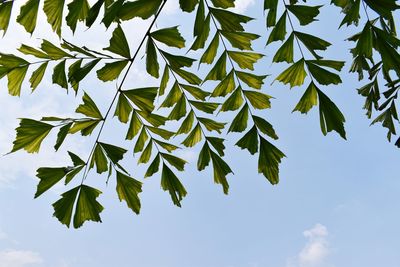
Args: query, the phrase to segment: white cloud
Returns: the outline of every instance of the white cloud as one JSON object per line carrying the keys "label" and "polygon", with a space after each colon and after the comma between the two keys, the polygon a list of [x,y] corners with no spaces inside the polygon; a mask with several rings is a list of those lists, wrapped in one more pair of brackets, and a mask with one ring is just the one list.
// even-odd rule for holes
{"label": "white cloud", "polygon": [[239,13],[243,13],[250,7],[255,4],[255,0],[236,0],[235,2],[235,6],[232,10]]}
{"label": "white cloud", "polygon": [[327,238],[329,234],[328,230],[323,224],[317,224],[312,228],[303,232],[304,237],[308,239],[306,244],[295,258],[288,261],[287,267],[323,267],[328,266],[326,260],[330,253],[329,243]]}
{"label": "white cloud", "polygon": [[3,250],[5,251],[0,251],[0,267],[24,267],[33,266],[37,264],[42,263],[43,261],[39,254],[36,253],[31,251],[23,250]]}

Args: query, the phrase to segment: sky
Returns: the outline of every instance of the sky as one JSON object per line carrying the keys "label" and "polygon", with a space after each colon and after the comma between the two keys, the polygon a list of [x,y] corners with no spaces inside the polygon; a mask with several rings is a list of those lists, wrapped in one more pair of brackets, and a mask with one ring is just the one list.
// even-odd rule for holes
{"label": "sky", "polygon": [[[400,150],[386,141],[386,132],[381,126],[371,126],[362,109],[363,100],[355,90],[361,86],[356,76],[342,72],[342,85],[322,88],[346,115],[347,142],[334,133],[324,137],[320,131],[317,109],[312,111],[306,116],[291,112],[304,91],[304,87],[291,89],[276,82],[271,85],[274,76],[284,69],[284,64],[270,64],[278,43],[264,50],[266,35],[256,42],[256,48],[264,51],[267,56],[256,68],[256,72],[270,74],[263,91],[274,96],[272,109],[258,114],[266,117],[274,126],[280,138],[275,144],[287,154],[281,165],[279,186],[271,186],[262,175],[257,174],[257,159],[233,146],[239,135],[232,134],[228,137],[226,159],[234,169],[235,175],[229,175],[230,194],[225,197],[220,187],[213,183],[211,171],[197,172],[195,168],[198,147],[193,150],[183,149],[177,153],[191,163],[180,177],[189,193],[179,209],[171,203],[168,193],[161,191],[158,175],[144,180],[141,215],[134,215],[117,197],[113,180],[107,187],[99,176],[91,175],[88,179],[103,191],[100,200],[105,208],[102,214],[103,224],[87,222],[80,230],[68,229],[54,218],[51,205],[65,189],[61,184],[38,199],[32,200],[37,185],[36,168],[44,166],[64,166],[68,161],[66,150],[71,149],[79,154],[87,155],[94,141],[77,135],[71,137],[58,154],[53,151],[54,135],[44,142],[40,154],[30,155],[22,152],[0,157],[0,267],[106,267],[110,266],[173,267],[372,267],[400,267],[400,219],[398,195],[400,188],[399,170]],[[17,118],[26,117],[37,119],[44,115],[72,116],[81,99],[52,84],[50,73],[34,94],[29,93],[28,84],[24,84],[22,96],[18,98],[7,95],[6,79],[0,80],[0,124],[0,153],[4,154],[10,151],[18,122]],[[329,58],[349,61],[348,49],[353,45],[343,40],[357,30],[353,27],[337,30],[340,20],[337,9],[328,5],[323,7],[320,22],[306,30],[337,44],[325,54]],[[21,43],[39,46],[41,37],[57,43],[57,39],[41,14],[37,30],[31,38],[20,25],[12,24],[6,36],[0,40],[0,52],[14,53]],[[80,24],[74,37],[68,29],[64,30],[66,39],[97,49],[106,47],[112,32],[99,25],[88,31]],[[157,23],[158,27],[180,25],[184,36],[190,40],[190,15],[179,13],[176,0],[170,0]],[[105,110],[115,89],[115,83],[101,84],[91,75],[81,86],[98,102],[101,110]],[[253,0],[238,0],[236,10],[260,18],[247,26],[250,31],[263,32],[264,23],[260,2]],[[144,71],[143,59],[134,66],[126,84],[128,89],[155,83]],[[122,25],[134,50],[149,24],[145,21],[135,20]],[[111,142],[121,139],[123,128],[114,119],[106,124],[104,141]],[[136,165],[137,159],[130,158],[123,162],[134,171],[134,176],[141,181],[145,167]],[[129,147],[130,143],[121,141],[120,145]],[[348,62],[344,70],[351,68]]]}

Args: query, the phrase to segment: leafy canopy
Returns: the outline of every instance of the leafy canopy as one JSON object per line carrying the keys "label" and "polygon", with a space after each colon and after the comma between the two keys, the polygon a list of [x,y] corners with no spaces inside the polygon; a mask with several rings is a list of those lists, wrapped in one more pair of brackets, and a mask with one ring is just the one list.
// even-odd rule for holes
{"label": "leafy canopy", "polygon": [[[335,130],[345,140],[345,117],[338,106],[328,95],[327,86],[337,86],[343,82],[340,76],[345,63],[338,58],[324,58],[324,52],[335,45],[307,31],[307,26],[319,23],[318,17],[324,15],[322,7],[295,0],[284,1],[270,0],[258,1],[265,13],[265,29],[254,34],[245,29],[255,18],[233,12],[235,0],[179,0],[181,11],[192,13],[193,38],[186,41],[177,25],[156,29],[155,24],[161,17],[166,0],[96,0],[92,6],[87,0],[34,0],[29,0],[17,11],[13,0],[0,1],[0,30],[6,35],[12,14],[17,13],[16,20],[34,38],[38,15],[43,12],[55,34],[61,38],[59,44],[43,40],[39,48],[24,44],[17,50],[24,55],[36,58],[32,62],[15,54],[0,53],[0,78],[7,78],[9,95],[18,96],[27,87],[24,81],[28,80],[32,91],[38,90],[47,73],[51,73],[52,83],[82,98],[82,103],[76,109],[77,116],[73,118],[44,117],[39,120],[21,118],[11,153],[23,149],[30,153],[38,153],[46,137],[56,130],[55,150],[59,149],[69,136],[79,132],[84,137],[94,135],[96,140],[89,155],[79,156],[70,151],[71,166],[43,167],[37,170],[38,184],[35,198],[40,196],[62,181],[67,189],[54,204],[54,216],[65,226],[81,227],[86,221],[101,222],[100,214],[103,208],[98,199],[102,191],[89,185],[89,174],[94,171],[106,177],[106,182],[115,178],[117,196],[136,214],[140,213],[142,185],[122,164],[128,149],[104,142],[103,133],[107,121],[114,118],[126,126],[125,138],[131,142],[133,153],[138,155],[138,164],[147,164],[146,178],[159,174],[161,188],[169,194],[174,204],[180,207],[187,192],[182,179],[187,162],[174,152],[183,147],[200,149],[197,160],[197,170],[212,169],[214,182],[222,187],[224,194],[229,193],[229,177],[234,171],[227,161],[225,154],[225,137],[236,138],[236,146],[258,158],[258,171],[273,185],[279,183],[279,166],[285,155],[274,143],[279,137],[263,111],[272,107],[271,96],[267,93],[266,78],[297,88],[304,92],[293,110],[308,114],[314,107],[318,109],[321,131],[325,135]],[[397,0],[332,0],[331,4],[336,5],[344,18],[338,27],[354,25],[358,32],[346,40],[355,43],[350,52],[353,59],[349,72],[355,72],[366,84],[357,90],[364,99],[368,118],[373,118],[372,124],[381,123],[388,131],[388,140],[397,134],[398,115],[396,106],[400,85],[400,41],[397,37],[394,13],[399,7]],[[111,38],[102,51],[76,45],[63,39],[66,26],[74,33],[79,22],[90,28],[98,22],[113,30]],[[93,71],[100,82],[117,82],[116,90],[107,110],[101,110],[91,96],[80,88],[80,84]],[[127,88],[125,81],[130,74],[132,65],[141,57],[145,58],[145,68],[148,74],[158,80],[150,88]],[[135,18],[150,20],[150,25],[136,50],[132,50],[121,22]],[[259,63],[265,56],[263,51],[253,51],[253,45],[257,40],[269,46],[280,45],[270,57],[277,67],[284,66],[279,76],[268,78],[265,65]],[[229,111],[233,118],[228,122],[220,121],[218,115]],[[178,121],[177,128],[168,127],[170,121]],[[205,69],[205,75],[200,76],[195,68]],[[231,137],[230,133],[237,133],[239,137]],[[400,147],[400,138],[394,143]]]}

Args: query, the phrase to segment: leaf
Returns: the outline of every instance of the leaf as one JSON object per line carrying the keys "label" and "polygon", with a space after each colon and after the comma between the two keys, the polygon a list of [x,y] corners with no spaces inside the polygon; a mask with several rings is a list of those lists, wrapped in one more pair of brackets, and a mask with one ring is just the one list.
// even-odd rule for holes
{"label": "leaf", "polygon": [[183,198],[187,195],[187,193],[184,187],[177,177],[166,164],[163,164],[163,166],[161,178],[161,186],[164,191],[169,191],[173,203],[179,207],[181,207],[181,202]]}
{"label": "leaf", "polygon": [[9,1],[5,2],[2,2],[0,6],[0,31],[3,30],[3,36],[7,31],[11,15],[11,13],[13,5],[13,1]]}
{"label": "leaf", "polygon": [[232,173],[232,171],[228,164],[220,157],[214,152],[210,150],[211,159],[213,164],[214,174],[214,182],[218,184],[221,184],[223,188],[224,194],[228,194],[229,186],[226,177],[229,173]]}
{"label": "leaf", "polygon": [[258,164],[258,172],[263,174],[268,180],[272,185],[279,184],[279,165],[281,161],[285,156],[280,150],[270,143],[267,140],[260,136],[260,148]]}
{"label": "leaf", "polygon": [[101,145],[98,143],[97,143],[94,150],[91,160],[90,164],[90,168],[93,168],[95,164],[96,166],[96,170],[98,174],[100,174],[108,171],[108,161],[104,152]]}
{"label": "leaf", "polygon": [[52,59],[57,60],[61,59],[65,57],[70,58],[74,57],[63,50],[54,45],[48,41],[44,39],[41,45],[41,49]]}
{"label": "leaf", "polygon": [[123,70],[125,68],[129,61],[125,60],[120,60],[122,61],[118,61],[110,63],[106,63],[105,66],[97,71],[97,76],[100,80],[105,82],[108,81],[112,81],[118,78]]}
{"label": "leaf", "polygon": [[221,130],[223,130],[226,123],[223,123],[217,122],[213,120],[208,118],[198,117],[197,116],[198,121],[206,127],[208,131],[215,131],[221,134]]}
{"label": "leaf", "polygon": [[69,131],[69,133],[74,134],[78,132],[79,131],[81,131],[81,134],[84,136],[90,135],[97,126],[99,124],[100,120],[96,119],[89,119],[87,120],[79,121],[75,121],[72,127]]}
{"label": "leaf", "polygon": [[247,104],[248,103],[246,103],[233,120],[229,129],[228,128],[228,133],[231,132],[243,132],[247,127],[248,118],[249,112],[249,108]]}
{"label": "leaf", "polygon": [[212,0],[212,2],[215,7],[226,8],[235,7],[235,0]]}
{"label": "leaf", "polygon": [[54,212],[53,216],[57,218],[61,223],[66,225],[68,228],[70,225],[74,206],[78,193],[80,189],[80,185],[62,194],[62,198],[51,205],[54,207]]}
{"label": "leaf", "polygon": [[207,75],[203,81],[204,82],[208,80],[223,80],[226,76],[226,65],[227,57],[226,52],[224,52]]}
{"label": "leaf", "polygon": [[157,12],[160,7],[162,3],[162,0],[136,0],[138,1],[130,2],[125,2],[118,15],[119,18],[123,20],[129,20],[135,17],[139,17],[143,19],[147,19],[149,18]]}
{"label": "leaf", "polygon": [[164,142],[158,140],[153,138],[152,140],[158,145],[170,153],[178,149],[179,147],[176,146],[172,144]]}
{"label": "leaf", "polygon": [[26,75],[27,69],[28,71],[28,66],[23,66],[21,67],[14,68],[7,74],[8,82],[8,90],[10,95],[15,96],[20,96],[22,83]]}
{"label": "leaf", "polygon": [[58,132],[56,143],[54,147],[56,151],[58,150],[64,141],[73,123],[69,123],[60,128],[59,133]]}
{"label": "leaf", "polygon": [[[118,25],[116,29],[113,32],[112,37],[110,41],[109,47],[105,48],[104,49],[128,59],[131,57],[130,52],[129,44],[128,43],[124,33],[120,25]],[[139,2],[141,1],[137,1],[135,2]]]}
{"label": "leaf", "polygon": [[197,87],[188,85],[180,84],[181,88],[190,94],[195,98],[199,100],[205,101],[206,99],[210,94],[209,92],[204,91]]}
{"label": "leaf", "polygon": [[195,8],[196,6],[199,2],[199,0],[179,0],[180,7],[183,11],[188,12],[192,12]]}
{"label": "leaf", "polygon": [[303,84],[306,76],[307,76],[307,74],[304,68],[304,59],[300,59],[300,60],[293,64],[278,76],[276,79],[277,80],[285,84],[290,84],[290,87],[299,86]]}
{"label": "leaf", "polygon": [[85,161],[83,161],[80,157],[73,153],[69,151],[68,152],[68,153],[75,167],[78,166],[86,165]]}
{"label": "leaf", "polygon": [[218,107],[219,107],[219,103],[212,103],[208,102],[194,101],[190,100],[189,103],[197,109],[210,114],[213,114]]}
{"label": "leaf", "polygon": [[215,88],[211,95],[213,97],[225,96],[234,90],[235,90],[235,84],[234,75],[234,71],[232,70]]}
{"label": "leaf", "polygon": [[214,17],[219,23],[222,29],[221,30],[234,32],[235,31],[244,31],[242,24],[246,23],[252,20],[253,19],[247,16],[234,13],[226,10],[212,8],[208,8]]}
{"label": "leaf", "polygon": [[131,210],[137,214],[139,214],[141,206],[140,200],[138,195],[142,192],[142,183],[118,171],[117,172],[117,184],[116,189],[120,201],[124,200],[127,204],[127,205]]}
{"label": "leaf", "polygon": [[186,115],[187,110],[186,109],[186,100],[183,96],[177,103],[171,112],[168,117],[169,120],[179,120]]}
{"label": "leaf", "polygon": [[258,152],[258,132],[256,127],[254,125],[235,145],[241,148],[242,149],[246,149],[253,155]]}
{"label": "leaf", "polygon": [[209,164],[211,159],[211,155],[210,153],[211,151],[209,146],[207,142],[203,145],[203,146],[200,152],[197,163],[197,167],[199,171],[201,171],[205,169]]}
{"label": "leaf", "polygon": [[39,5],[39,0],[29,0],[21,7],[20,12],[17,18],[17,22],[23,26],[28,33],[32,34],[35,29],[36,25],[37,16]]}
{"label": "leaf", "polygon": [[315,58],[320,59],[322,58],[314,51],[316,50],[320,50],[325,51],[332,44],[322,39],[309,34],[304,33],[295,31],[293,33],[297,38],[297,39],[301,41],[304,45],[311,53]]}
{"label": "leaf", "polygon": [[194,120],[194,113],[195,112],[191,111],[189,113],[182,123],[177,132],[176,135],[182,134],[186,134],[189,133],[192,128]]}
{"label": "leaf", "polygon": [[148,88],[131,89],[133,90],[122,91],[123,94],[128,98],[139,108],[143,111],[150,113],[154,110],[154,102],[155,98],[157,95],[158,88],[156,87],[146,87]]}
{"label": "leaf", "polygon": [[233,111],[239,109],[242,105],[244,100],[242,96],[242,90],[241,88],[237,88],[229,97],[223,104],[220,110],[221,111],[225,112],[226,111]]}
{"label": "leaf", "polygon": [[342,81],[339,75],[336,74],[326,70],[314,64],[307,61],[306,60],[306,64],[308,69],[311,74],[320,84],[325,85],[335,84],[336,85],[341,83]]}
{"label": "leaf", "polygon": [[135,111],[144,119],[152,125],[152,126],[157,127],[164,125],[168,119],[168,118],[162,116],[154,113],[149,113],[138,110]]}
{"label": "leaf", "polygon": [[254,70],[254,64],[260,59],[265,55],[263,55],[258,53],[246,52],[228,51],[228,54],[232,60],[233,60],[238,64],[240,68]]}
{"label": "leaf", "polygon": [[153,161],[150,165],[145,174],[145,178],[153,176],[154,174],[158,172],[160,163],[160,157],[158,153],[157,155]]}
{"label": "leaf", "polygon": [[132,114],[130,123],[128,133],[127,131],[126,139],[128,140],[132,140],[139,132],[143,125],[136,113],[137,112],[133,112]]}
{"label": "leaf", "polygon": [[92,187],[87,186],[83,184],[80,189],[78,198],[77,200],[73,224],[75,228],[79,228],[87,221],[101,222],[100,214],[104,208],[100,203],[96,200],[101,193],[102,192]]}
{"label": "leaf", "polygon": [[177,26],[174,27],[166,28],[155,31],[151,33],[150,32],[150,36],[158,41],[163,43],[168,46],[172,47],[183,48],[185,47],[185,40],[180,33]]}
{"label": "leaf", "polygon": [[345,119],[343,115],[337,107],[322,91],[318,90],[317,93],[318,93],[319,105],[320,119],[321,129],[324,135],[333,130],[339,133],[342,138],[346,140],[346,134],[344,126]]}
{"label": "leaf", "polygon": [[312,81],[297,105],[293,111],[298,111],[304,114],[304,113],[308,113],[308,112],[312,107],[317,105],[318,103],[318,96],[317,91],[318,89]]}
{"label": "leaf", "polygon": [[153,148],[153,144],[151,140],[150,140],[148,144],[144,150],[143,151],[138,161],[138,164],[143,163],[147,163],[150,159]]}
{"label": "leaf", "polygon": [[57,84],[63,88],[68,89],[68,83],[65,71],[65,60],[62,61],[54,67],[53,75],[52,76],[52,80],[54,84]]}
{"label": "leaf", "polygon": [[158,135],[167,140],[169,140],[173,135],[174,137],[175,133],[161,128],[151,127],[152,126],[147,126],[147,129],[154,133],[154,134]]}
{"label": "leaf", "polygon": [[263,93],[254,91],[242,90],[245,96],[250,102],[253,107],[257,109],[266,109],[271,108],[271,105],[270,100],[272,97]]}
{"label": "leaf", "polygon": [[89,95],[85,92],[82,99],[83,100],[83,104],[79,105],[77,109],[76,110],[77,113],[80,113],[85,115],[89,117],[96,118],[101,120],[103,119],[102,115],[94,101],[91,99]]}
{"label": "leaf", "polygon": [[26,55],[30,55],[34,56],[38,58],[49,59],[49,56],[45,53],[44,52],[29,46],[22,44],[20,48],[18,50],[22,53]]}
{"label": "leaf", "polygon": [[[196,15],[195,30],[200,27],[198,25],[202,24],[201,25],[201,30],[196,30],[200,32],[195,36],[197,36],[194,42],[190,48],[190,50],[192,50],[196,51],[196,50],[204,48],[208,38],[210,31],[211,14],[208,14],[205,20],[200,22],[197,21],[198,17]],[[202,1],[200,6],[203,6],[203,10],[204,9],[204,5]],[[204,11],[203,12],[203,17],[204,15]]]}
{"label": "leaf", "polygon": [[147,42],[146,51],[146,69],[149,74],[156,78],[159,78],[159,64],[157,58],[157,54],[155,46],[152,40],[152,39],[149,38]]}
{"label": "leaf", "polygon": [[213,137],[206,137],[207,140],[218,153],[220,156],[224,156],[225,145],[223,143],[225,140],[221,138]]}
{"label": "leaf", "polygon": [[183,95],[179,85],[178,82],[175,82],[170,91],[161,105],[161,107],[171,107],[177,103],[182,97]]}
{"label": "leaf", "polygon": [[61,38],[61,30],[62,26],[63,12],[65,0],[45,0],[43,9],[47,17],[48,24],[49,23],[52,27],[53,31],[56,32]]}
{"label": "leaf", "polygon": [[202,81],[199,77],[192,73],[184,70],[182,69],[175,69],[174,72],[189,83],[193,85],[199,85]]}
{"label": "leaf", "polygon": [[89,13],[89,4],[87,0],[75,0],[68,4],[68,14],[66,17],[67,24],[71,29],[74,34],[76,27],[78,21],[82,21],[85,20]]}
{"label": "leaf", "polygon": [[141,131],[134,148],[134,153],[137,153],[143,151],[145,144],[148,139],[148,135],[145,126],[143,126]]}
{"label": "leaf", "polygon": [[255,126],[256,126],[258,130],[272,138],[276,140],[279,139],[279,138],[275,132],[274,128],[273,127],[269,122],[262,118],[254,115],[252,116]]}
{"label": "leaf", "polygon": [[273,59],[273,62],[282,62],[293,63],[294,45],[294,34],[292,33],[286,41],[279,49],[276,53]]}
{"label": "leaf", "polygon": [[194,61],[196,61],[197,60],[188,57],[175,55],[168,53],[162,50],[159,50],[160,52],[163,56],[168,62],[171,68],[175,71],[184,67],[190,67],[192,66]]}
{"label": "leaf", "polygon": [[164,70],[161,80],[160,84],[159,93],[160,96],[164,95],[166,87],[167,87],[169,79],[169,69],[167,65],[166,65],[164,69]]}
{"label": "leaf", "polygon": [[281,41],[285,40],[286,32],[286,22],[287,12],[285,11],[280,18],[271,32],[271,33],[269,36],[267,43],[267,45],[273,42],[281,40],[279,41]]}
{"label": "leaf", "polygon": [[252,42],[260,37],[259,35],[245,32],[234,32],[220,31],[223,36],[230,42],[232,46],[241,50],[252,50],[251,44]]}
{"label": "leaf", "polygon": [[219,44],[219,34],[217,33],[212,40],[209,46],[206,50],[202,56],[200,60],[200,63],[204,63],[211,64],[214,60],[218,50]]}
{"label": "leaf", "polygon": [[44,139],[49,133],[53,127],[52,125],[38,121],[30,119],[21,119],[20,122],[19,127],[16,128],[16,138],[13,143],[14,145],[12,150],[10,153],[14,152],[18,150],[23,149],[30,153],[34,153],[39,151],[41,143]]}
{"label": "leaf", "polygon": [[323,7],[321,6],[316,6],[296,5],[286,5],[287,10],[288,10],[297,17],[297,18],[302,26],[307,25],[316,20],[315,18],[319,15],[319,8]]}
{"label": "leaf", "polygon": [[125,96],[126,95],[120,94],[118,98],[118,100],[114,115],[118,117],[119,121],[123,123],[127,123],[129,120],[130,115],[133,109],[132,108],[129,102]]}
{"label": "leaf", "polygon": [[170,154],[162,153],[160,153],[161,157],[165,160],[172,166],[176,168],[176,169],[180,171],[184,171],[184,167],[187,162],[186,161],[182,159],[177,157]]}
{"label": "leaf", "polygon": [[52,187],[60,181],[66,174],[68,172],[66,168],[39,168],[36,175],[40,180],[39,184],[38,184],[36,193],[35,194],[35,198],[39,197],[41,195]]}
{"label": "leaf", "polygon": [[99,144],[103,149],[107,156],[114,164],[118,164],[119,161],[123,159],[123,155],[128,151],[126,149],[116,146],[104,143],[98,142],[98,146]]}
{"label": "leaf", "polygon": [[44,76],[48,63],[49,62],[46,62],[42,64],[33,72],[31,77],[29,81],[31,85],[32,91],[34,91],[40,83],[42,80]]}
{"label": "leaf", "polygon": [[87,27],[91,27],[95,21],[98,16],[99,12],[100,12],[100,8],[104,5],[105,0],[99,0],[89,9],[88,14],[86,20],[86,25]]}
{"label": "leaf", "polygon": [[199,142],[202,140],[202,131],[201,127],[199,123],[197,123],[197,124],[194,128],[182,143],[184,146],[189,147],[193,147]]}
{"label": "leaf", "polygon": [[266,75],[261,75],[261,76],[250,73],[238,71],[235,71],[235,73],[239,79],[245,83],[250,87],[254,88],[255,89],[261,89],[262,85],[264,84],[263,80],[268,76]]}

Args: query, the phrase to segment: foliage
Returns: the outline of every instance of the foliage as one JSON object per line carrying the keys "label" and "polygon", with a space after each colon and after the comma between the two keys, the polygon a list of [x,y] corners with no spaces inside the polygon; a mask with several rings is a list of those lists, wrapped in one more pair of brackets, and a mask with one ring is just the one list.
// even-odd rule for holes
{"label": "foliage", "polygon": [[[197,162],[199,172],[210,166],[213,170],[214,182],[220,185],[226,195],[229,190],[228,175],[234,172],[224,159],[225,141],[221,135],[223,131],[241,133],[235,145],[258,157],[258,171],[272,184],[279,183],[279,165],[285,156],[273,143],[278,137],[272,125],[257,112],[271,108],[270,95],[264,93],[264,82],[268,76],[256,74],[257,62],[264,57],[263,51],[253,51],[252,43],[262,37],[268,46],[275,42],[283,42],[271,60],[275,63],[287,62],[288,66],[274,79],[291,87],[306,85],[303,95],[293,110],[306,114],[315,106],[319,108],[320,125],[323,135],[335,130],[345,140],[345,116],[324,91],[324,86],[342,83],[340,75],[345,62],[323,57],[321,53],[333,44],[307,32],[305,26],[318,22],[321,7],[295,1],[264,0],[266,32],[252,33],[245,31],[246,24],[255,19],[228,9],[235,6],[234,0],[179,0],[181,12],[193,12],[193,41],[184,40],[177,26],[154,29],[167,0],[98,0],[91,6],[87,0],[43,0],[28,0],[19,11],[13,9],[14,0],[1,0],[0,5],[0,29],[6,34],[12,12],[19,13],[16,20],[29,33],[34,34],[38,15],[41,6],[54,32],[61,37],[64,22],[75,33],[78,23],[83,23],[89,28],[96,23],[103,23],[107,29],[115,24],[108,46],[101,52],[63,40],[57,45],[44,39],[40,47],[22,45],[18,50],[23,54],[38,58],[32,62],[13,54],[0,53],[0,78],[7,77],[10,96],[20,96],[24,79],[28,79],[32,90],[36,91],[52,64],[52,83],[84,97],[75,112],[81,116],[74,118],[43,117],[39,120],[21,119],[11,153],[23,149],[30,153],[38,152],[42,142],[52,131],[58,131],[55,149],[59,149],[68,136],[80,132],[82,136],[97,135],[90,154],[83,158],[69,151],[72,166],[38,168],[39,183],[35,197],[39,196],[64,179],[65,185],[76,184],[62,195],[53,205],[55,218],[67,226],[81,227],[86,220],[101,221],[100,214],[103,208],[97,199],[102,192],[86,184],[88,175],[93,169],[99,174],[107,173],[107,182],[113,175],[116,180],[116,194],[133,212],[140,213],[140,195],[142,183],[134,178],[121,164],[127,149],[101,142],[103,129],[114,114],[121,123],[127,124],[126,139],[133,142],[133,152],[140,155],[137,164],[148,164],[145,178],[160,173],[161,188],[169,193],[174,204],[180,206],[187,192],[178,174],[184,171],[187,162],[173,153],[180,147],[175,142],[177,136],[183,135],[181,146],[190,148],[196,146],[201,147]],[[400,86],[400,59],[393,12],[399,8],[395,0],[331,0],[343,13],[342,26],[355,25],[360,31],[347,39],[356,44],[351,51],[353,62],[350,71],[357,72],[360,80],[370,80],[357,92],[364,97],[368,118],[376,117],[371,124],[379,122],[388,129],[388,139],[395,135],[397,118],[396,101]],[[89,73],[95,71],[100,82],[119,81],[114,97],[105,112],[100,110],[90,96],[78,87]],[[144,55],[147,73],[158,79],[158,83],[146,88],[126,88],[125,83],[134,62]],[[152,21],[138,48],[132,52],[121,22],[137,18]],[[211,68],[205,77],[200,77],[191,68],[196,61]],[[199,58],[191,58],[168,48],[201,51]],[[230,123],[220,122],[215,114],[220,112],[235,113]],[[172,130],[165,128],[167,121],[180,121],[179,127]],[[201,85],[212,82],[216,84],[211,92],[205,91]],[[170,113],[165,117],[156,112],[160,108],[165,108]],[[155,105],[155,99],[159,97],[162,103]],[[383,80],[387,89],[381,91]],[[400,147],[400,137],[395,144]]]}

